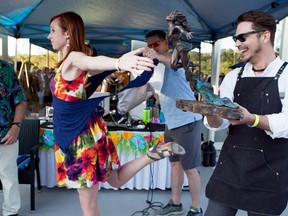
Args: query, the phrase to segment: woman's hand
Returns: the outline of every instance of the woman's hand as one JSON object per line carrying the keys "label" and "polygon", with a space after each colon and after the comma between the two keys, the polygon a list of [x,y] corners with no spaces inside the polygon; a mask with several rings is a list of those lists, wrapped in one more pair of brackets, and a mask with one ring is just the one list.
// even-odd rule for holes
{"label": "woman's hand", "polygon": [[119,68],[124,71],[129,71],[135,75],[137,75],[136,76],[140,74],[144,71],[152,71],[152,67],[153,69],[155,66],[152,59],[151,58],[138,56],[140,54],[144,52],[145,50],[145,48],[139,48],[139,49],[132,51],[123,55],[120,59],[118,63]]}
{"label": "woman's hand", "polygon": [[143,55],[152,59],[156,59],[160,61],[159,62],[163,63],[165,66],[170,67],[171,67],[171,57],[169,53],[168,52],[163,54],[159,54],[157,51],[152,48],[145,48],[145,52],[144,50]]}

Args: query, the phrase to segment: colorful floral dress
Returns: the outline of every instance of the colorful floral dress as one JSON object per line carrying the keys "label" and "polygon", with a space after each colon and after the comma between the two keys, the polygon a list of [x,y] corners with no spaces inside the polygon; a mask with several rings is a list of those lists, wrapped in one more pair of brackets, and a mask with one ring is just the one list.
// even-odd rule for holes
{"label": "colorful floral dress", "polygon": [[[68,188],[88,188],[96,185],[99,181],[106,182],[111,170],[119,168],[120,166],[118,155],[112,140],[107,138],[107,128],[103,119],[97,115],[95,111],[90,117],[82,132],[75,138],[69,147],[70,154],[64,154],[57,144],[57,140],[55,140],[56,173],[57,182],[59,186],[65,186]],[[53,95],[62,100],[71,102],[83,99],[86,99],[86,85],[88,78],[88,72],[82,72],[78,78],[72,81],[67,81],[62,77],[61,68],[60,68],[54,78],[51,82],[51,90]]]}

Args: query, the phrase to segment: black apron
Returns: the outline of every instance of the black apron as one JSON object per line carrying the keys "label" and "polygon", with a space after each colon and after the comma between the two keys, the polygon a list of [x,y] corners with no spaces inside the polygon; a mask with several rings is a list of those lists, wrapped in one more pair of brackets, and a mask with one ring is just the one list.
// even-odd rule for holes
{"label": "black apron", "polygon": [[[206,187],[206,196],[213,200],[234,208],[241,209],[245,211],[267,215],[280,215],[286,207],[288,195],[287,191],[288,177],[288,139],[280,138],[273,139],[265,133],[263,129],[249,127],[246,125],[240,125],[232,126],[229,127],[229,133],[223,145],[216,168]],[[275,77],[247,77],[241,78],[244,68],[239,72],[238,77],[234,92],[235,102],[246,108],[249,112],[261,115],[276,113],[281,112],[282,106],[280,99],[278,87],[278,79],[283,71],[287,63],[285,62],[279,70]]]}

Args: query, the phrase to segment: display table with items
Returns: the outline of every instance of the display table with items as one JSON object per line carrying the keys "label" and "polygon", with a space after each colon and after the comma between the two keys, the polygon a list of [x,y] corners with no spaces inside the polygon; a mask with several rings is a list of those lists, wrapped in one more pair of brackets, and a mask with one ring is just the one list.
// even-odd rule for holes
{"label": "display table with items", "polygon": [[[146,154],[148,150],[149,146],[164,142],[164,129],[163,125],[149,125],[149,127],[140,129],[134,128],[124,128],[114,125],[108,123],[109,137],[113,140],[119,155],[119,159],[122,164]],[[152,189],[156,188],[164,190],[167,188],[171,188],[170,173],[170,167],[169,160],[166,158],[147,166],[136,174],[136,175],[120,188],[122,189]],[[43,186],[52,187],[56,186],[56,165],[54,151],[54,143],[53,126],[51,122],[46,122],[41,125],[40,132],[40,144],[41,144],[39,153],[40,163],[41,182]],[[108,189],[113,188],[107,183],[100,183],[100,187]],[[184,184],[187,185],[186,177]]]}

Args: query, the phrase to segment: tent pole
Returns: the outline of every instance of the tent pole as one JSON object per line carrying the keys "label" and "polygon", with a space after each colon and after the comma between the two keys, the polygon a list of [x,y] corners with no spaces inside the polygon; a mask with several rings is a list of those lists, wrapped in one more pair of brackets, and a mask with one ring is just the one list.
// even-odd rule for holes
{"label": "tent pole", "polygon": [[199,56],[199,72],[201,73],[202,72],[201,69],[201,47],[200,45],[198,54]]}
{"label": "tent pole", "polygon": [[6,61],[9,61],[8,54],[8,36],[6,35],[0,34],[0,38],[2,38],[2,59]]}
{"label": "tent pole", "polygon": [[218,95],[218,88],[220,69],[221,50],[221,40],[217,40],[216,42],[212,44],[212,65],[211,70],[212,68],[211,79],[211,83],[214,89],[214,93]]}
{"label": "tent pole", "polygon": [[18,40],[16,37],[15,46],[15,51],[14,55],[15,53],[14,58],[14,69],[16,73],[18,73],[17,68],[17,56],[18,44]]}
{"label": "tent pole", "polygon": [[[198,78],[200,79],[202,77],[200,77],[202,73],[201,68],[201,44],[199,47],[198,57],[199,71],[198,77],[199,76]],[[199,93],[198,96],[197,100],[200,101],[201,100],[201,96]]]}
{"label": "tent pole", "polygon": [[288,59],[288,52],[287,54],[288,47],[287,40],[286,40],[288,36],[288,18],[286,18],[281,21],[282,28],[281,37],[280,46],[279,55],[282,60],[287,61]]}
{"label": "tent pole", "polygon": [[[218,40],[212,44],[212,64],[211,83],[214,89],[214,93],[218,95],[218,91],[219,75],[220,66],[221,52],[221,40]],[[215,140],[215,131],[209,130],[208,133],[208,140],[214,142]]]}

